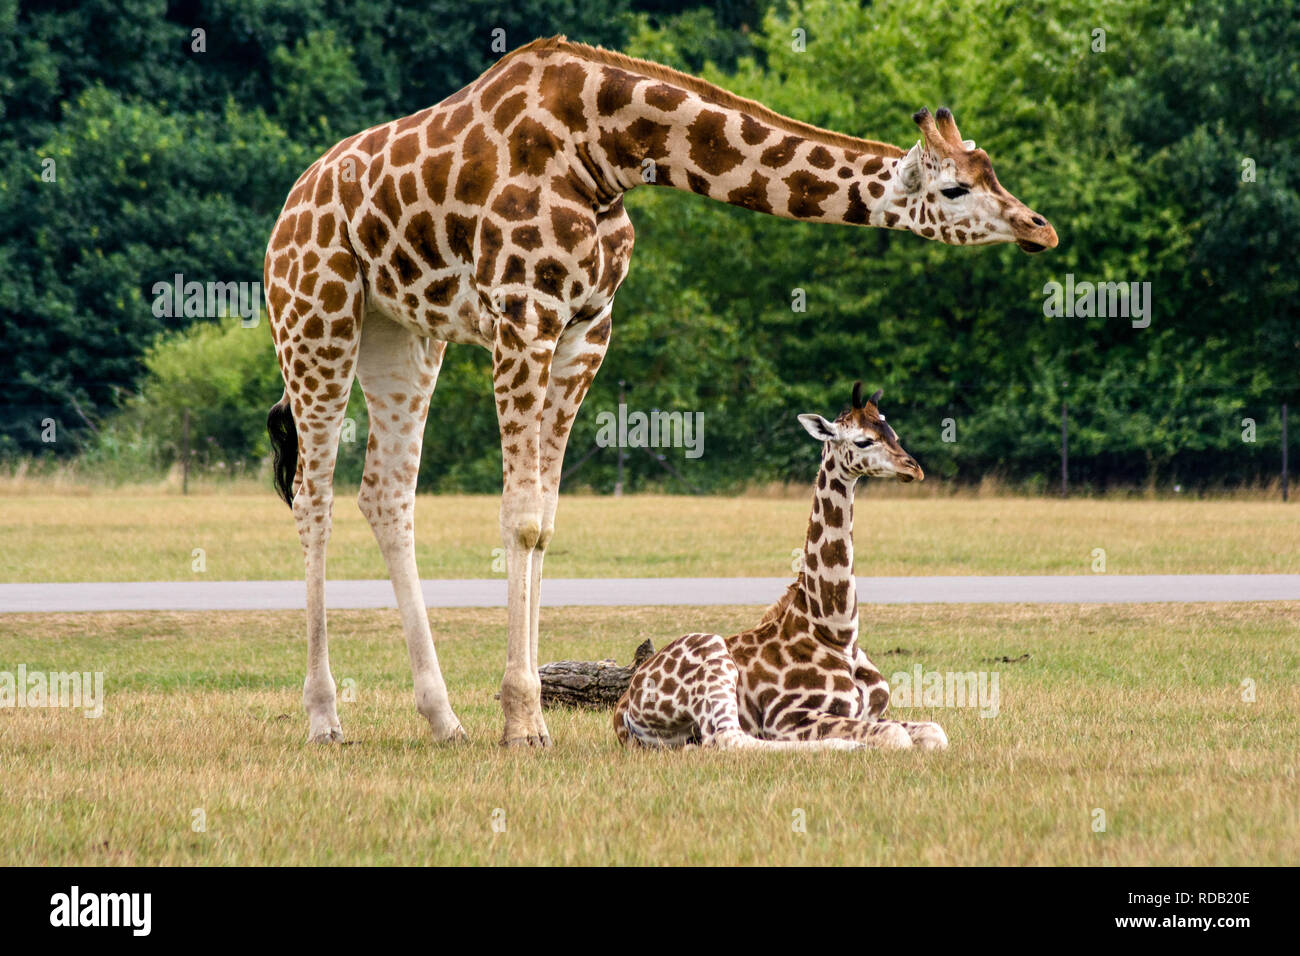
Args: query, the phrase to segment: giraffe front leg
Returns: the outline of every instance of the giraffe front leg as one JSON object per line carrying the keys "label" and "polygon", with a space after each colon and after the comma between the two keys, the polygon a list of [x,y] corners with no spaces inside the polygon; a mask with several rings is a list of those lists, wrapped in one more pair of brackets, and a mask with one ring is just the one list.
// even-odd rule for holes
{"label": "giraffe front leg", "polygon": [[[881,721],[890,699],[890,689],[889,684],[859,646],[855,654],[853,678],[863,702],[863,711],[868,717]],[[882,721],[900,726],[906,731],[913,746],[922,749],[947,749],[948,739],[940,724],[932,722]]]}
{"label": "giraffe front leg", "polygon": [[[862,726],[852,728],[850,732],[856,735],[853,739],[864,739],[869,746],[877,746],[883,749],[906,749],[910,747],[921,750],[942,750],[948,748],[948,739],[940,724],[929,722],[911,722],[880,719],[873,721],[854,721],[850,722]],[[836,721],[842,718],[829,718]]]}
{"label": "giraffe front leg", "polygon": [[[540,473],[542,501],[541,530],[532,558],[529,594],[529,633],[530,655],[534,677],[538,678],[540,598],[545,554],[553,535],[565,455],[572,426],[604,357],[609,341],[612,322],[608,306],[595,317],[571,323],[561,335],[552,359],[542,414],[539,438]],[[538,696],[535,722],[545,727]]]}
{"label": "giraffe front leg", "polygon": [[886,750],[911,749],[914,740],[899,722],[879,720],[862,720],[834,715],[818,711],[791,709],[782,713],[775,727],[771,728],[771,735],[780,739],[809,740],[844,739],[858,741],[870,748]]}
{"label": "giraffe front leg", "polygon": [[540,681],[533,656],[531,634],[535,551],[540,537],[541,497],[535,482],[531,488],[526,485],[508,488],[503,496],[500,521],[502,542],[506,553],[507,575],[507,660],[500,693],[505,722],[501,743],[507,746],[551,746],[551,740],[541,712]]}
{"label": "giraffe front leg", "polygon": [[369,412],[370,431],[358,504],[372,529],[389,572],[408,649],[417,711],[428,723],[436,742],[464,740],[466,735],[451,706],[438,661],[415,558],[414,529],[417,478],[426,416],[446,345],[419,336],[380,315],[371,312],[363,326],[357,370]]}
{"label": "giraffe front leg", "polygon": [[541,461],[541,426],[555,344],[537,330],[555,326],[558,320],[531,300],[518,295],[506,298],[493,352],[494,389],[502,447],[503,491],[500,519],[501,537],[507,563],[507,661],[500,692],[505,721],[502,743],[507,746],[550,746],[551,740],[542,714],[533,633],[535,625],[535,581],[539,584],[538,544],[542,543],[544,506]]}
{"label": "giraffe front leg", "polygon": [[920,722],[896,721],[908,734],[915,748],[929,750],[940,750],[947,749],[949,742],[946,733],[938,723],[932,722]]}

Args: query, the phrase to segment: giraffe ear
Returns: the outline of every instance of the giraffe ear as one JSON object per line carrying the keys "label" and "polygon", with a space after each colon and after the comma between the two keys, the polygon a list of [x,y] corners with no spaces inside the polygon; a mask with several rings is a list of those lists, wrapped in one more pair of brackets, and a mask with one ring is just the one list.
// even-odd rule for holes
{"label": "giraffe ear", "polygon": [[900,159],[897,168],[897,174],[905,191],[909,194],[916,193],[922,186],[922,142],[918,141],[906,155]]}
{"label": "giraffe ear", "polygon": [[808,413],[799,415],[798,419],[805,429],[814,439],[823,442],[835,439],[838,433],[835,425],[817,414]]}

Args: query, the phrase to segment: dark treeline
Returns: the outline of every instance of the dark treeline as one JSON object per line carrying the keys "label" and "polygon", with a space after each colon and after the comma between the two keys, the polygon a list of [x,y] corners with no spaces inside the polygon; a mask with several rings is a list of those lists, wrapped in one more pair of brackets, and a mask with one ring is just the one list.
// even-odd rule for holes
{"label": "dark treeline", "polygon": [[[1069,408],[1072,481],[1094,484],[1228,485],[1274,478],[1280,462],[1280,404],[1300,398],[1296,255],[1288,247],[1300,227],[1300,16],[1283,0],[1108,2],[850,2],[682,4],[628,0],[527,0],[521,3],[378,0],[0,2],[0,404],[0,453],[167,467],[179,452],[182,414],[205,463],[256,462],[265,452],[262,420],[281,391],[266,325],[155,315],[153,287],[177,274],[203,282],[257,282],[271,224],[295,176],[342,135],[441,100],[492,63],[497,29],[509,47],[558,31],[687,69],[801,120],[908,147],[918,136],[909,116],[919,106],[951,106],[965,135],[987,150],[1004,185],[1057,225],[1061,247],[1032,258],[1011,247],[951,249],[901,233],[788,223],[670,191],[636,190],[627,201],[638,235],[632,270],[616,304],[613,346],[572,437],[571,463],[595,445],[601,413],[615,411],[622,380],[630,409],[703,413],[703,455],[663,451],[684,482],[639,450],[627,453],[628,486],[719,488],[808,475],[815,449],[800,437],[796,413],[837,411],[855,378],[885,389],[884,409],[929,473],[970,482],[992,472],[1031,487],[1056,487],[1062,404]],[[421,482],[426,489],[493,491],[500,467],[485,351],[451,346],[430,417]],[[1085,302],[1046,306],[1051,288],[1120,281],[1149,292],[1145,318],[1089,314]],[[605,491],[614,484],[615,452],[605,449],[587,458],[574,480]],[[364,405],[354,404],[360,439],[344,446],[340,479],[357,480],[365,432]]]}

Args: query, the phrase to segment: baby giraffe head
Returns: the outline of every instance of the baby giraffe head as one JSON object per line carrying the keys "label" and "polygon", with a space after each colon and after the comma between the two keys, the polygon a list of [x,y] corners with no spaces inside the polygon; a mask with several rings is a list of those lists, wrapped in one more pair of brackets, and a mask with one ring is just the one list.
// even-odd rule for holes
{"label": "baby giraffe head", "polygon": [[987,153],[970,140],[963,140],[950,110],[941,107],[933,116],[924,107],[912,116],[924,136],[899,162],[898,169],[907,198],[907,221],[898,224],[929,238],[936,238],[936,227],[947,227],[943,241],[959,245],[979,245],[1014,242],[1025,252],[1034,253],[1058,246],[1058,237],[1052,225],[1003,188],[996,177]]}
{"label": "baby giraffe head", "polygon": [[896,434],[876,407],[883,390],[877,390],[865,403],[862,399],[862,382],[855,382],[850,405],[832,422],[816,414],[803,414],[798,416],[800,422],[812,437],[824,443],[824,461],[835,466],[849,478],[867,477],[894,478],[901,482],[923,480],[924,473],[920,466],[900,445]]}

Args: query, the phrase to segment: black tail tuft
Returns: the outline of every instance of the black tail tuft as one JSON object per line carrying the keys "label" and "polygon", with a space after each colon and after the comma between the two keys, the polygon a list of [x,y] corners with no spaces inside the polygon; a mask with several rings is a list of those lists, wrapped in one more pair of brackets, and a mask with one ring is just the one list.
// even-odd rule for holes
{"label": "black tail tuft", "polygon": [[293,416],[287,391],[283,398],[271,408],[266,422],[273,455],[273,482],[278,493],[292,508],[294,492],[293,484],[296,476],[298,459],[298,445],[296,425]]}

